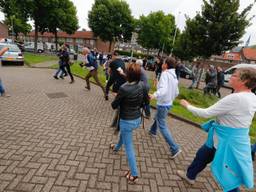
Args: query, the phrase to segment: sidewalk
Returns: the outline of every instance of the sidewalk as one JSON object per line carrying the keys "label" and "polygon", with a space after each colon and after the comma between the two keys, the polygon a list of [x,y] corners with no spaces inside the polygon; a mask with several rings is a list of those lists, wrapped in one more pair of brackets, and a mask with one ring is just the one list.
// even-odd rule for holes
{"label": "sidewalk", "polygon": [[[54,192],[58,191],[65,192],[80,191],[117,191],[187,192],[191,191],[195,192],[218,191],[219,189],[208,168],[199,176],[195,185],[190,186],[176,175],[176,170],[186,168],[192,160],[196,151],[204,142],[206,134],[197,128],[183,122],[169,118],[169,126],[176,141],[180,144],[183,151],[174,161],[169,158],[169,150],[163,138],[159,136],[155,139],[148,136],[147,131],[141,128],[136,131],[134,137],[140,179],[137,185],[128,185],[126,179],[122,176],[127,168],[127,163],[124,148],[117,154],[110,153],[109,144],[113,141],[117,141],[117,137],[113,135],[113,131],[110,127],[113,111],[110,106],[112,98],[108,102],[103,99],[102,91],[93,84],[90,92],[84,89],[85,82],[77,77],[74,84],[69,84],[69,79],[61,80],[52,79],[53,70],[21,67],[1,67],[0,75],[11,98],[0,98],[0,191],[40,191],[45,192],[50,191]],[[151,121],[146,121],[146,128],[150,127]]]}

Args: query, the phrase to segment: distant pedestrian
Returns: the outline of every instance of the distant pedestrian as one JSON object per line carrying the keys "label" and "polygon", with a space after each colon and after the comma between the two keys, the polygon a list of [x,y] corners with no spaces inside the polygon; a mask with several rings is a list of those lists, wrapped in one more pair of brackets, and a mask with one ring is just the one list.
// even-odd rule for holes
{"label": "distant pedestrian", "polygon": [[[147,94],[148,95],[150,89],[150,85],[148,79],[147,74],[143,66],[143,61],[141,59],[137,59],[139,60],[136,60],[136,64],[139,64],[141,67],[141,75],[140,79],[143,83],[145,88],[146,88]],[[148,104],[144,106],[145,116],[148,120],[149,119],[151,114],[150,113],[150,104]]]}
{"label": "distant pedestrian", "polygon": [[125,172],[125,175],[128,180],[128,183],[136,183],[138,180],[138,171],[136,162],[136,158],[134,150],[133,141],[133,131],[140,126],[141,122],[141,109],[145,103],[149,103],[148,97],[147,95],[147,91],[143,84],[140,80],[141,76],[141,66],[137,64],[131,63],[133,64],[128,64],[126,71],[127,82],[121,86],[114,101],[112,103],[112,108],[115,109],[120,108],[120,135],[119,140],[117,144],[111,144],[110,147],[114,152],[118,152],[124,143],[124,145],[126,154],[128,162],[129,170]]}
{"label": "distant pedestrian", "polygon": [[[10,95],[6,93],[5,89],[2,82],[1,77],[0,80],[0,96],[5,97],[10,97]],[[5,47],[1,49],[0,52],[0,56],[4,55],[3,54],[9,50],[9,48],[7,47]]]}
{"label": "distant pedestrian", "polygon": [[[204,117],[205,118],[216,117],[216,121],[212,120],[202,125],[202,128],[209,134],[206,141],[197,152],[193,161],[186,171],[178,171],[177,174],[191,184],[194,184],[197,176],[210,162],[211,164],[211,170],[215,178],[222,187],[224,191],[237,192],[240,185],[244,185],[248,188],[253,188],[254,184],[253,171],[253,167],[251,155],[251,147],[249,135],[249,129],[256,111],[256,97],[250,90],[256,87],[256,70],[251,68],[239,68],[233,74],[228,82],[234,90],[234,93],[227,96],[208,108],[204,109],[193,106],[185,100],[181,100],[180,103],[182,105],[196,116]],[[214,134],[217,134],[218,144],[217,146],[214,142]]]}
{"label": "distant pedestrian", "polygon": [[192,71],[191,76],[192,82],[190,86],[187,88],[192,89],[193,89],[197,82],[198,82],[199,78],[199,73],[200,69],[199,71],[200,65],[199,61],[198,63],[194,64],[192,68]]}
{"label": "distant pedestrian", "polygon": [[159,81],[162,71],[163,60],[159,55],[157,58],[156,56],[155,68],[155,72],[156,82]]}
{"label": "distant pedestrian", "polygon": [[179,80],[181,72],[184,67],[184,65],[180,62],[182,61],[178,61],[175,71],[178,81]]}
{"label": "distant pedestrian", "polygon": [[152,137],[157,135],[157,129],[159,129],[164,138],[168,144],[169,146],[171,155],[170,158],[174,159],[177,155],[181,153],[181,149],[180,148],[175,142],[168,128],[166,120],[169,110],[172,108],[174,99],[178,96],[179,92],[178,86],[178,82],[177,77],[175,72],[176,62],[174,58],[170,57],[168,57],[164,62],[162,66],[162,73],[159,81],[157,85],[157,91],[153,93],[155,94],[150,95],[150,99],[156,98],[157,100],[157,109],[154,121],[150,129],[149,133]]}
{"label": "distant pedestrian", "polygon": [[209,94],[213,93],[215,96],[217,84],[217,72],[213,65],[210,65],[207,71],[206,72],[205,80],[206,86],[204,88],[204,94]]}
{"label": "distant pedestrian", "polygon": [[219,65],[217,68],[217,82],[216,93],[219,98],[221,98],[220,88],[224,85],[224,73],[221,67]]}
{"label": "distant pedestrian", "polygon": [[83,52],[82,53],[85,57],[85,65],[86,67],[89,71],[85,78],[86,82],[86,84],[85,88],[89,90],[90,90],[90,83],[89,81],[91,77],[93,77],[98,86],[102,89],[105,98],[105,90],[103,86],[99,80],[98,75],[98,65],[96,59],[94,55],[89,49],[89,48],[84,47],[86,48],[83,48]]}

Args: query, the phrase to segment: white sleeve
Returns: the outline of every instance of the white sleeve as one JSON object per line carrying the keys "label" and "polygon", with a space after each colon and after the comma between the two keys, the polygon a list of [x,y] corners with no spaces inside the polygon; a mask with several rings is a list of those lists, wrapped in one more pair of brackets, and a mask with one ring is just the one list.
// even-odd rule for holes
{"label": "white sleeve", "polygon": [[160,97],[161,97],[166,94],[167,90],[167,85],[168,87],[167,82],[167,77],[166,75],[162,73],[162,74],[159,81],[157,88],[157,90],[153,95],[158,99]]}
{"label": "white sleeve", "polygon": [[211,106],[205,109],[192,106],[192,105],[187,106],[187,109],[193,113],[194,115],[206,118],[213,117],[226,114],[232,111],[236,108],[237,108],[237,105],[239,105],[239,97],[235,94],[231,94],[218,101],[218,102]]}

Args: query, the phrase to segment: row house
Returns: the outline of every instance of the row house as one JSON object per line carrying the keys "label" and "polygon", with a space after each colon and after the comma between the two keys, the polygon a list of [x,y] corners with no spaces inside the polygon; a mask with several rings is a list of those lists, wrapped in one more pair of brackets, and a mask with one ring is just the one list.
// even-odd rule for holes
{"label": "row house", "polygon": [[[99,38],[94,36],[93,32],[89,31],[77,31],[73,34],[71,34],[71,35],[61,31],[57,33],[58,38],[57,38],[59,43],[64,43],[69,45],[73,49],[81,51],[81,48],[85,46],[90,48],[92,49],[96,49],[100,52],[108,53],[109,51],[109,42],[104,42]],[[47,43],[55,43],[55,37],[53,33],[46,32],[44,33],[38,33],[38,42]],[[25,42],[34,42],[35,34],[34,30],[27,35],[28,36],[23,37]],[[111,51],[112,51],[114,46],[112,46]]]}

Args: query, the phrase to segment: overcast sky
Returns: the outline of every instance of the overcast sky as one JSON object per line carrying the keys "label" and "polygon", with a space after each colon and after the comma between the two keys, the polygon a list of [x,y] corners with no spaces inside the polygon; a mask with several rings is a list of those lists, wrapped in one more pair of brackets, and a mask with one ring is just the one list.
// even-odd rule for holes
{"label": "overcast sky", "polygon": [[[174,15],[176,19],[176,23],[179,28],[183,31],[185,24],[185,14],[192,18],[195,16],[196,12],[201,10],[202,0],[144,0],[125,0],[130,6],[132,14],[135,18],[139,18],[139,16],[143,14],[146,15],[153,11],[163,10],[166,14],[170,13]],[[87,18],[88,12],[91,8],[95,0],[71,0],[75,5],[77,9],[77,15],[79,19],[79,23],[80,29],[83,28],[89,30],[87,23]],[[246,42],[250,35],[251,35],[250,45],[256,45],[256,17],[254,17],[252,21],[252,25],[246,29],[246,33],[241,40]],[[240,10],[242,9],[254,1],[255,0],[240,0]],[[256,6],[255,4],[249,15],[250,16],[256,13]],[[3,14],[0,14],[0,20],[3,20]]]}

